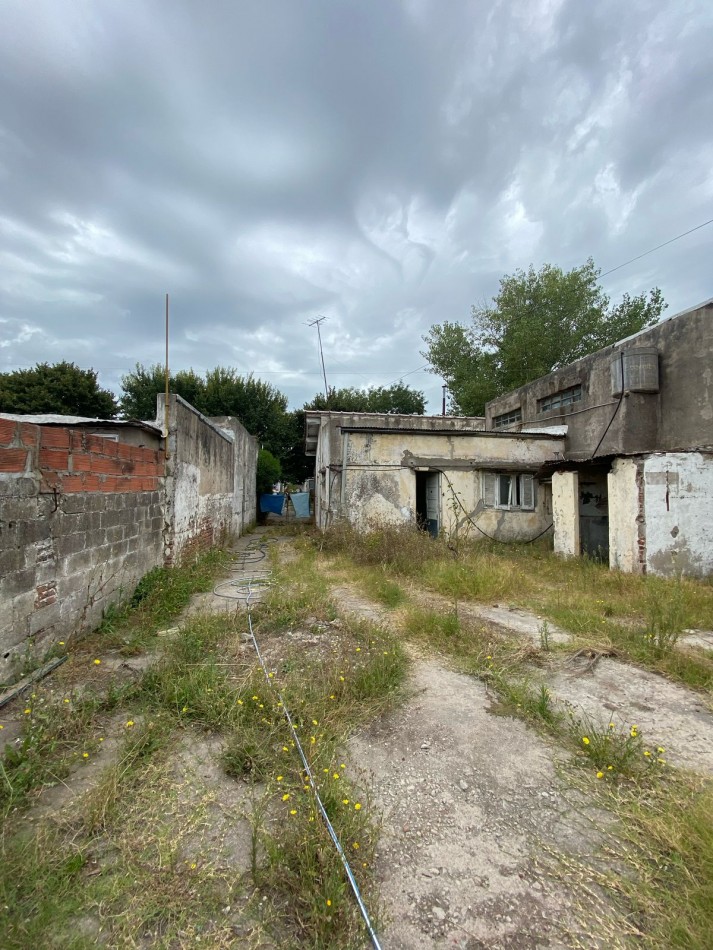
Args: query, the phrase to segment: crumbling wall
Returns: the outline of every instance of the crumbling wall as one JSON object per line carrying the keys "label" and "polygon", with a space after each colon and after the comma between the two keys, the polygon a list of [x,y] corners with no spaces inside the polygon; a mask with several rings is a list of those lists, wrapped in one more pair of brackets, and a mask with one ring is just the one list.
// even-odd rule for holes
{"label": "crumbling wall", "polygon": [[237,538],[253,526],[256,519],[256,484],[258,445],[257,438],[249,433],[237,418],[228,416],[212,417],[208,420],[226,433],[233,443],[233,467],[234,475],[232,532]]}
{"label": "crumbling wall", "polygon": [[163,454],[158,450],[113,441],[69,427],[34,425],[0,418],[0,680],[10,679],[26,654],[41,655],[54,643],[99,623],[105,606],[131,593],[141,576],[162,561]]}
{"label": "crumbling wall", "polygon": [[[164,526],[164,556],[167,563],[177,563],[211,547],[231,532],[233,525],[234,471],[234,447],[230,437],[178,395],[170,395],[166,467]],[[158,398],[157,418],[160,422],[164,417],[165,396],[161,393]]]}

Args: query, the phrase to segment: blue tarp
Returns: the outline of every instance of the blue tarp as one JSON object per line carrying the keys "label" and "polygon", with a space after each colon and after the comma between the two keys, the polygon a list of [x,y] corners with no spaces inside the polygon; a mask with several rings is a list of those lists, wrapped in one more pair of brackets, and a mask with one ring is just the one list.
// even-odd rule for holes
{"label": "blue tarp", "polygon": [[285,499],[285,495],[281,493],[279,494],[264,494],[260,496],[260,511],[263,513],[274,513],[279,515],[282,514]]}
{"label": "blue tarp", "polygon": [[294,507],[296,518],[308,518],[310,515],[310,496],[309,492],[305,492],[301,493],[291,493],[290,498]]}

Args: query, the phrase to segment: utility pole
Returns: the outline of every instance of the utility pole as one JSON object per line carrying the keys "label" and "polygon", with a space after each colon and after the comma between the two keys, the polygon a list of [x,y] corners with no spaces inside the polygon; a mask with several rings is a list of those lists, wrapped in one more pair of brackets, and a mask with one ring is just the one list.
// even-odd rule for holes
{"label": "utility pole", "polygon": [[446,414],[446,391],[447,387],[445,383],[442,386],[442,415],[445,416]]}
{"label": "utility pole", "polygon": [[169,295],[167,292],[165,295],[165,397],[164,416],[165,458],[169,459]]}
{"label": "utility pole", "polygon": [[320,316],[307,325],[311,327],[316,326],[318,335],[319,347],[324,380],[325,392],[325,397],[329,403],[329,391],[327,382],[325,366],[322,345],[320,327],[321,323],[327,319],[323,316]]}

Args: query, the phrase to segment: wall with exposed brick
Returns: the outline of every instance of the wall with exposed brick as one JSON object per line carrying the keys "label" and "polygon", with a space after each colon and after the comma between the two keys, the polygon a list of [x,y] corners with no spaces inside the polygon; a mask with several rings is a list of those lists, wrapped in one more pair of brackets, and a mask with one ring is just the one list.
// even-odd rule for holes
{"label": "wall with exposed brick", "polygon": [[0,680],[10,680],[28,652],[41,656],[52,643],[98,624],[105,606],[131,593],[140,577],[163,560],[163,454],[154,449],[112,441],[73,427],[35,425],[0,418]]}

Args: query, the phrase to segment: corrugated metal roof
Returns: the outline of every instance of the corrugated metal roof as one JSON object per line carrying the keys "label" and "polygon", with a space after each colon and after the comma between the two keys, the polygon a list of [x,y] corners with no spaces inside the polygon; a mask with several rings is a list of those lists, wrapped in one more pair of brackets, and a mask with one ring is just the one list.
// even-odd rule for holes
{"label": "corrugated metal roof", "polygon": [[161,435],[163,430],[154,424],[139,420],[132,419],[122,420],[112,420],[56,414],[17,414],[0,412],[0,417],[11,421],[28,423],[38,425],[87,426],[99,426],[108,428],[117,427],[129,427],[138,428]]}

